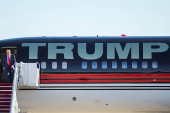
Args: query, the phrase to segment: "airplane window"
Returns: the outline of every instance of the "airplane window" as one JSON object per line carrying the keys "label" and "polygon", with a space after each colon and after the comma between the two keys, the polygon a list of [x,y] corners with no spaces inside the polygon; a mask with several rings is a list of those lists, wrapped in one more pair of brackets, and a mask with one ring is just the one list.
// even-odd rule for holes
{"label": "airplane window", "polygon": [[117,68],[117,62],[113,61],[115,62],[112,62],[112,68],[115,69]]}
{"label": "airplane window", "polygon": [[82,62],[82,68],[85,69],[87,68],[87,62]]}
{"label": "airplane window", "polygon": [[57,62],[52,62],[52,69],[57,69]]}
{"label": "airplane window", "polygon": [[108,62],[104,61],[102,63],[102,68],[105,69],[107,68],[107,63]]}
{"label": "airplane window", "polygon": [[145,61],[143,62],[142,63],[142,68],[146,69],[148,66],[147,62]]}
{"label": "airplane window", "polygon": [[62,67],[63,69],[67,69],[67,62],[62,62]]}
{"label": "airplane window", "polygon": [[137,62],[135,61],[133,62],[132,63],[132,68],[135,69],[137,68]]}
{"label": "airplane window", "polygon": [[153,61],[152,64],[152,68],[158,68],[158,63],[155,61]]}
{"label": "airplane window", "polygon": [[42,69],[46,69],[46,62],[41,62],[41,67]]}
{"label": "airplane window", "polygon": [[97,62],[92,62],[92,68],[95,69],[97,68]]}
{"label": "airplane window", "polygon": [[123,61],[125,62],[122,62],[122,68],[125,69],[127,68],[127,62]]}

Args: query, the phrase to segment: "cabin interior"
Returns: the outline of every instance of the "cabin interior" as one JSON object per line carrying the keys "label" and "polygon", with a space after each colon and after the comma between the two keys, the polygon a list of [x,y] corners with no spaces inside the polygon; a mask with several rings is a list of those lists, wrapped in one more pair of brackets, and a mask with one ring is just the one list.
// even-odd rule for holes
{"label": "cabin interior", "polygon": [[17,48],[15,47],[1,47],[0,54],[0,83],[5,83],[6,81],[6,74],[4,70],[3,69],[3,60],[5,54],[6,56],[6,50],[9,49],[11,50],[11,54],[15,55],[16,60],[17,58]]}

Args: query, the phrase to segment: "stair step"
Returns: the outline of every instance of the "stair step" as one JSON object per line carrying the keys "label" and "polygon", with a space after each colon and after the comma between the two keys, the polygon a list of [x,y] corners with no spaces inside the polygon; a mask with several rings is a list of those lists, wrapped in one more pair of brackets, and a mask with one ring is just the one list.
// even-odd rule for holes
{"label": "stair step", "polygon": [[7,108],[10,108],[10,105],[0,105],[0,108],[5,108],[3,109]]}
{"label": "stair step", "polygon": [[0,97],[11,97],[11,94],[0,94]]}
{"label": "stair step", "polygon": [[13,92],[11,91],[0,91],[0,94],[11,94]]}
{"label": "stair step", "polygon": [[0,101],[11,101],[11,98],[0,98]]}
{"label": "stair step", "polygon": [[0,113],[4,112],[2,113],[6,112],[10,112],[10,109],[5,109],[1,108],[3,109],[0,108]]}
{"label": "stair step", "polygon": [[0,101],[0,105],[10,105],[12,103],[9,101]]}
{"label": "stair step", "polygon": [[12,90],[12,87],[0,87],[0,90]]}
{"label": "stair step", "polygon": [[13,86],[13,83],[0,83],[0,86]]}

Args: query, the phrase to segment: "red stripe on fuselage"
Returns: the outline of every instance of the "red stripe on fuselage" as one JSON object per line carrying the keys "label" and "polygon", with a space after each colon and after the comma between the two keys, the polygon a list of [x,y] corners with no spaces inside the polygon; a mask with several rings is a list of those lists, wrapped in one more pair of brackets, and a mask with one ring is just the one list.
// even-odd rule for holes
{"label": "red stripe on fuselage", "polygon": [[43,84],[46,83],[53,83],[51,84],[58,83],[169,83],[170,81],[170,80],[155,80],[157,81],[149,80],[42,80],[39,82]]}
{"label": "red stripe on fuselage", "polygon": [[134,83],[138,82],[142,83],[155,82],[170,82],[170,74],[168,73],[147,73],[143,74],[139,73],[131,73],[125,74],[116,73],[112,74],[41,74],[40,77],[41,80],[39,81],[42,83]]}

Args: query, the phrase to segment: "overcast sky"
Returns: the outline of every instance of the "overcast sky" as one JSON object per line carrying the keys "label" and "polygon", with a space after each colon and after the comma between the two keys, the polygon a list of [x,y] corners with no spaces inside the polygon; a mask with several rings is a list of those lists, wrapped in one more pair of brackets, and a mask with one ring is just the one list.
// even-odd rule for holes
{"label": "overcast sky", "polygon": [[23,37],[44,36],[97,36],[95,35],[104,36],[119,36],[123,33],[129,36],[166,36],[170,35],[170,0],[0,0],[0,39],[13,38]]}

